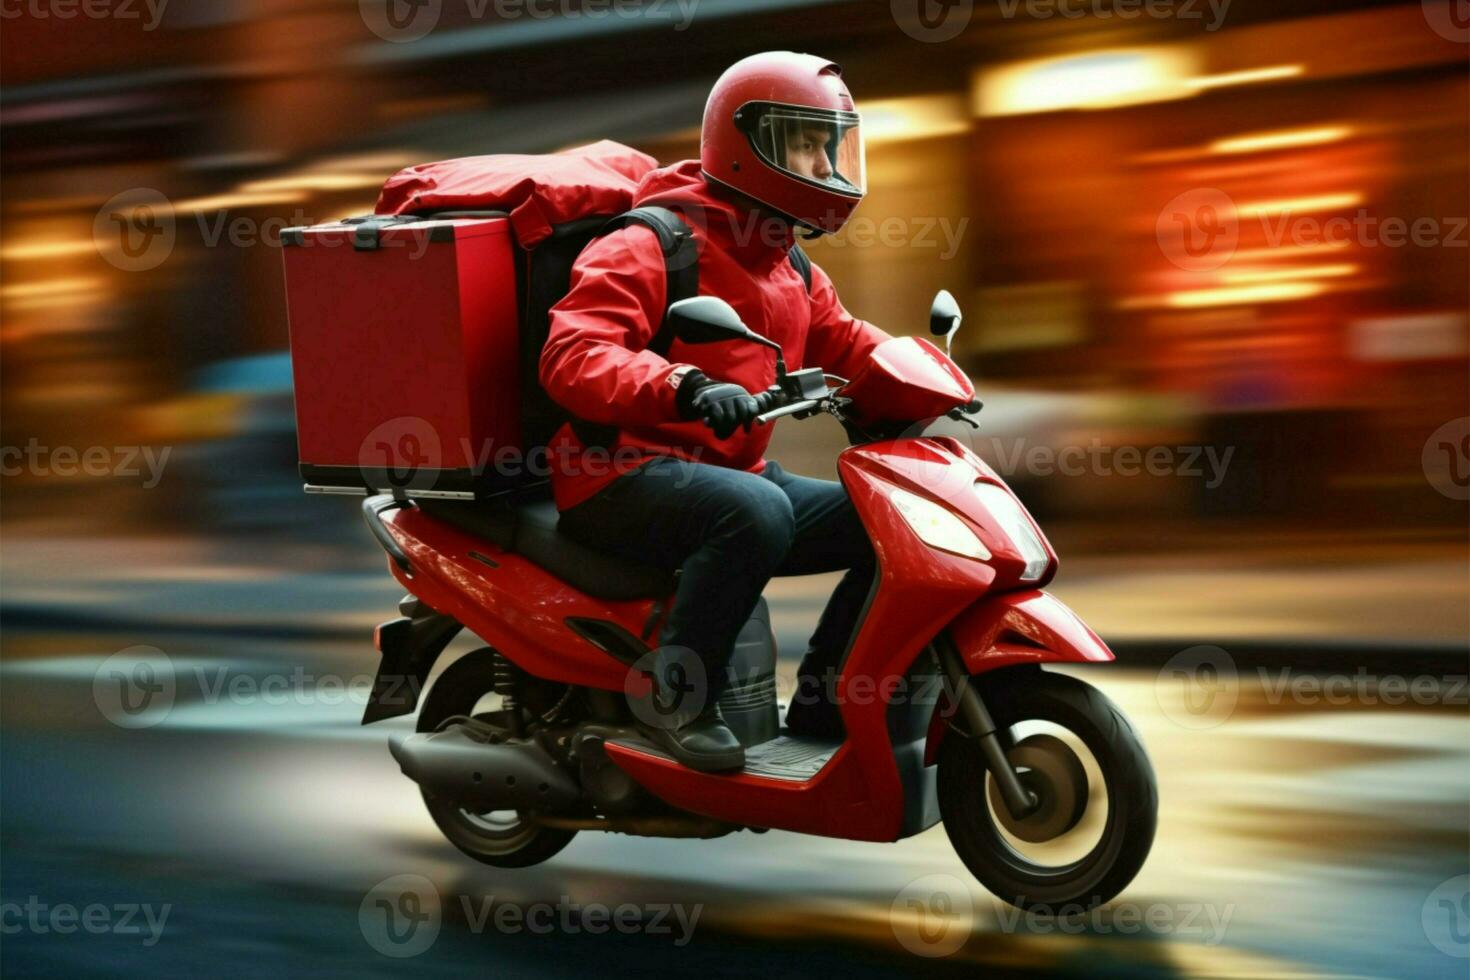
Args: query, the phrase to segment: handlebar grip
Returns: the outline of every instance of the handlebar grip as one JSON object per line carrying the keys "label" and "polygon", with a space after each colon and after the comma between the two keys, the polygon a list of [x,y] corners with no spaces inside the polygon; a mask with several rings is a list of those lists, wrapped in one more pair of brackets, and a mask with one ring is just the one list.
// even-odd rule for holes
{"label": "handlebar grip", "polygon": [[772,408],[775,407],[782,393],[779,390],[769,389],[755,396],[758,409],[758,414],[763,414]]}

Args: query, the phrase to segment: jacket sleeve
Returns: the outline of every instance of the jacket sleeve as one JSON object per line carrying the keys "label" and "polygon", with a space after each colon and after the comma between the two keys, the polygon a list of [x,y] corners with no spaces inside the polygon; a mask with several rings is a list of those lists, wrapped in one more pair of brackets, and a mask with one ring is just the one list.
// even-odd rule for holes
{"label": "jacket sleeve", "polygon": [[851,379],[866,362],[875,347],[892,337],[872,324],[854,317],[842,306],[831,280],[821,268],[812,264],[811,317],[803,365],[820,367],[824,370]]}
{"label": "jacket sleeve", "polygon": [[641,226],[630,226],[593,241],[574,263],[569,291],[551,310],[548,338],[539,360],[539,379],[551,398],[575,417],[593,423],[624,426],[658,425],[676,419],[675,384],[687,366],[673,364],[648,348],[665,316],[666,277],[665,262],[654,231]]}

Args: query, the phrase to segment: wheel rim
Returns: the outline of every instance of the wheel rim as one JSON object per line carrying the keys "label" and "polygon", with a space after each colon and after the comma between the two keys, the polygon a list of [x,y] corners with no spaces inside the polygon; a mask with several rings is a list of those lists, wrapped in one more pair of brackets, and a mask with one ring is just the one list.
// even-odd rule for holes
{"label": "wheel rim", "polygon": [[[442,830],[460,843],[486,854],[511,853],[519,849],[540,830],[538,826],[524,819],[519,810],[500,810],[478,813],[456,807],[425,790],[421,790],[426,805],[437,818]],[[460,714],[475,716],[499,710],[501,697],[493,693],[485,693],[478,696],[468,695],[444,716],[449,717]]]}
{"label": "wheel rim", "polygon": [[995,855],[1019,874],[1042,879],[1072,876],[1094,859],[1108,844],[1112,791],[1100,761],[1080,736],[1056,722],[1035,720],[1015,724],[1010,731],[1012,745],[1007,755],[1018,768],[1023,784],[1043,799],[1038,812],[1019,821],[1012,817],[1002,801],[995,779],[986,771],[979,802],[981,831],[991,842]]}
{"label": "wheel rim", "polygon": [[1073,750],[1061,739],[1049,734],[1034,734],[1014,745],[1006,754],[1010,765],[1016,769],[1020,783],[1037,799],[1035,810],[1019,818],[1015,817],[1004,804],[997,780],[989,779],[987,798],[992,813],[1008,834],[1026,843],[1044,843],[1055,840],[1077,826],[1084,814],[1090,798],[1089,783],[1084,765]]}

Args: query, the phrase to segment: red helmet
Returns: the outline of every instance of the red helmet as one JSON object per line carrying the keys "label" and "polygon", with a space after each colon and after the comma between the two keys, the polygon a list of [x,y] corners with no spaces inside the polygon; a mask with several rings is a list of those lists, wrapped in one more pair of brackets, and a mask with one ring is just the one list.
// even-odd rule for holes
{"label": "red helmet", "polygon": [[712,89],[704,112],[701,143],[702,170],[707,178],[741,192],[796,222],[829,234],[841,228],[865,194],[864,154],[859,119],[838,65],[815,56],[790,52],[767,52],[742,59],[725,71]]}

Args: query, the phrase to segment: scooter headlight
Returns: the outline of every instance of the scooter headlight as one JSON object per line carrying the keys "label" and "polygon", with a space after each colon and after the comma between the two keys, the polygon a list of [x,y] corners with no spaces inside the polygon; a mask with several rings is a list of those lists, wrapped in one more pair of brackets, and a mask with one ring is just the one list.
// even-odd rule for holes
{"label": "scooter headlight", "polygon": [[937,549],[980,560],[987,560],[992,557],[991,553],[968,526],[955,515],[941,506],[902,489],[892,487],[889,491],[890,499],[907,524],[922,541]]}
{"label": "scooter headlight", "polygon": [[1047,551],[1024,508],[1010,492],[1001,486],[989,483],[977,482],[974,489],[982,504],[990,515],[995,519],[1025,561],[1025,566],[1020,577],[1021,581],[1036,581],[1045,573],[1050,561]]}

